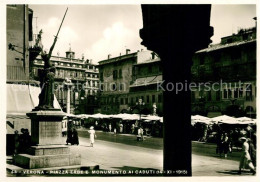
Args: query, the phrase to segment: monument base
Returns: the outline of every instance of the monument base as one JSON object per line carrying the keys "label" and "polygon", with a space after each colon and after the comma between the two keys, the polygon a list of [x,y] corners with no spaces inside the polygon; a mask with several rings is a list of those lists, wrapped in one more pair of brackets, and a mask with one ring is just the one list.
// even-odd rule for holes
{"label": "monument base", "polygon": [[29,169],[45,168],[54,167],[68,166],[79,165],[81,164],[81,158],[80,154],[75,154],[77,155],[70,154],[70,152],[69,148],[63,145],[49,145],[47,146],[33,146],[28,150],[28,154],[19,154],[15,156],[14,157],[14,164],[21,167]]}
{"label": "monument base", "polygon": [[30,112],[26,114],[31,118],[31,140],[32,146],[28,150],[26,154],[19,154],[14,156],[13,160],[15,165],[25,168],[29,169],[46,168],[52,167],[73,166],[81,164],[81,156],[78,154],[75,155],[71,154],[69,148],[63,144],[62,133],[62,127],[61,123],[63,118],[66,114],[60,110],[52,109],[54,110],[37,110],[37,109]]}

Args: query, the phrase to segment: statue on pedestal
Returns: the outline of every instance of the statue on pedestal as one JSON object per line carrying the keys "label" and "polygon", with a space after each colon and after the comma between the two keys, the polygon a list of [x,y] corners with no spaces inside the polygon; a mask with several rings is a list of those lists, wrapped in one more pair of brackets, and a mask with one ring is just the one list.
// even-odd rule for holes
{"label": "statue on pedestal", "polygon": [[54,99],[54,84],[55,70],[55,66],[53,66],[50,59],[54,48],[57,41],[57,38],[61,27],[65,17],[68,9],[67,9],[64,16],[56,36],[55,35],[54,41],[52,45],[48,54],[44,51],[41,49],[41,55],[42,59],[44,62],[44,68],[40,74],[40,80],[41,92],[39,96],[39,105],[33,110],[55,110],[54,107],[53,103]]}

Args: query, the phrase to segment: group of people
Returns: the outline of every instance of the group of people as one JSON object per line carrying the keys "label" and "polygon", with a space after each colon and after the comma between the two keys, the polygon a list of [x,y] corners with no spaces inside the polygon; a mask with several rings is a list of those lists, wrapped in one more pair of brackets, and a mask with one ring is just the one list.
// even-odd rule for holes
{"label": "group of people", "polygon": [[14,133],[14,145],[15,143],[14,151],[14,155],[18,154],[19,153],[25,153],[27,150],[31,145],[31,138],[29,134],[29,130],[24,128],[21,129],[21,134],[20,136],[18,131],[17,129]]}
{"label": "group of people", "polygon": [[232,147],[230,137],[229,138],[228,133],[225,133],[221,134],[221,135],[217,137],[217,144],[216,153],[220,155],[218,156],[222,157],[223,152],[224,153],[224,157],[227,158],[227,155],[229,151],[231,154],[232,150]]}

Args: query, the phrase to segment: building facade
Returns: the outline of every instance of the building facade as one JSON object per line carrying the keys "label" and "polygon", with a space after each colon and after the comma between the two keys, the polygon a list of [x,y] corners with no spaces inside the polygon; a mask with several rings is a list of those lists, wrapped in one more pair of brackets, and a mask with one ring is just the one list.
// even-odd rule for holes
{"label": "building facade", "polygon": [[23,80],[24,81],[29,80],[29,42],[32,41],[32,21],[33,11],[27,7],[29,5],[16,5],[7,5],[7,22],[6,26],[7,32],[6,30],[7,44],[7,62],[6,60],[7,68],[7,81],[19,81]]}
{"label": "building facade", "polygon": [[[109,55],[107,60],[100,61],[98,66],[100,75],[100,91],[101,89],[100,104],[101,112],[105,114],[114,114],[126,112],[129,113],[139,113],[141,108],[135,104],[139,102],[141,98],[143,104],[141,109],[143,113],[151,114],[153,109],[152,105],[157,101],[162,101],[162,96],[157,96],[156,87],[154,87],[154,83],[161,78],[161,73],[159,73],[158,66],[159,61],[151,59],[153,56],[150,51],[141,51],[133,53],[129,53],[127,49],[126,54],[118,57],[112,58]],[[159,105],[155,106],[159,108]],[[150,64],[146,63],[149,62]]]}
{"label": "building facade", "polygon": [[223,114],[227,114],[235,116],[241,116],[256,117],[256,27],[252,28],[239,30],[237,34],[221,38],[221,43],[216,45],[212,45],[208,48],[196,52],[193,58],[192,75],[192,79],[195,84],[191,94],[192,104],[192,114],[202,114],[211,117]]}
{"label": "building facade", "polygon": [[[86,109],[87,100],[97,95],[98,89],[98,85],[99,77],[98,70],[94,64],[92,64],[91,60],[85,60],[83,56],[82,59],[75,59],[75,53],[71,49],[66,52],[66,57],[54,56],[51,57],[52,64],[56,67],[55,76],[55,88],[54,92],[58,101],[63,109],[66,110],[67,96],[67,89],[65,85],[64,86],[64,81],[66,78],[70,79],[73,85],[70,89],[70,113],[78,114],[81,113],[86,113]],[[39,55],[33,62],[32,67],[32,76],[34,80],[39,80],[39,76],[42,69],[43,70],[44,62]]]}
{"label": "building facade", "polygon": [[133,78],[134,82],[130,85],[129,96],[130,102],[129,100],[129,105],[131,109],[132,109],[134,113],[138,112],[139,107],[140,107],[138,103],[139,99],[141,99],[143,103],[142,107],[140,108],[144,114],[153,114],[162,116],[163,114],[163,95],[162,90],[160,86],[162,82],[162,69],[161,62],[160,58],[156,58],[152,57],[152,59],[141,63],[134,64],[133,67]]}

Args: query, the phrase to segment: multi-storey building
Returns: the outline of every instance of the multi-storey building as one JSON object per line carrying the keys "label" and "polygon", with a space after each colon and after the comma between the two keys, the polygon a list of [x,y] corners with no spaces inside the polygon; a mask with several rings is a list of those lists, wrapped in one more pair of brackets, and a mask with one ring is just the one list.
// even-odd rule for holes
{"label": "multi-storey building", "polygon": [[[51,57],[52,64],[56,67],[55,76],[55,89],[54,91],[58,101],[64,110],[66,110],[67,94],[67,89],[65,88],[64,81],[66,78],[70,79],[73,85],[70,90],[70,113],[76,113],[74,114],[82,113],[86,113],[86,108],[85,108],[88,98],[91,99],[91,97],[96,95],[98,90],[98,80],[99,82],[98,74],[98,70],[91,60],[85,60],[83,56],[81,59],[75,59],[75,53],[71,49],[66,52],[66,57],[54,56]],[[39,55],[33,62],[32,67],[32,77],[38,81],[40,73],[43,68],[44,62]]]}
{"label": "multi-storey building", "polygon": [[139,106],[138,104],[140,98],[144,106],[141,107],[142,113],[147,114],[157,114],[161,116],[163,115],[163,95],[162,90],[160,86],[162,81],[162,71],[161,62],[160,58],[155,58],[154,60],[154,55],[151,60],[147,60],[144,62],[138,63],[133,65],[133,78],[134,82],[130,85],[129,96],[129,105],[131,109],[132,107],[133,112],[138,111]]}
{"label": "multi-storey building", "polygon": [[109,55],[107,60],[100,61],[99,64],[100,81],[101,97],[100,101],[101,103],[101,112],[105,114],[114,114],[122,112],[129,112],[136,113],[140,111],[139,107],[135,107],[140,98],[144,104],[142,107],[142,110],[147,113],[152,113],[152,105],[157,101],[161,103],[162,101],[162,95],[158,96],[158,94],[154,85],[157,81],[161,79],[161,73],[159,73],[158,60],[151,60],[152,56],[150,51],[140,51],[133,53],[129,53],[128,49],[125,54],[111,59]]}
{"label": "multi-storey building", "polygon": [[192,74],[192,79],[197,85],[193,89],[191,97],[192,101],[192,110],[193,114],[202,114],[210,116],[214,116],[222,114],[227,114],[236,116],[245,115],[255,117],[256,115],[256,28],[240,29],[237,34],[221,38],[221,43],[196,52],[193,59]]}

